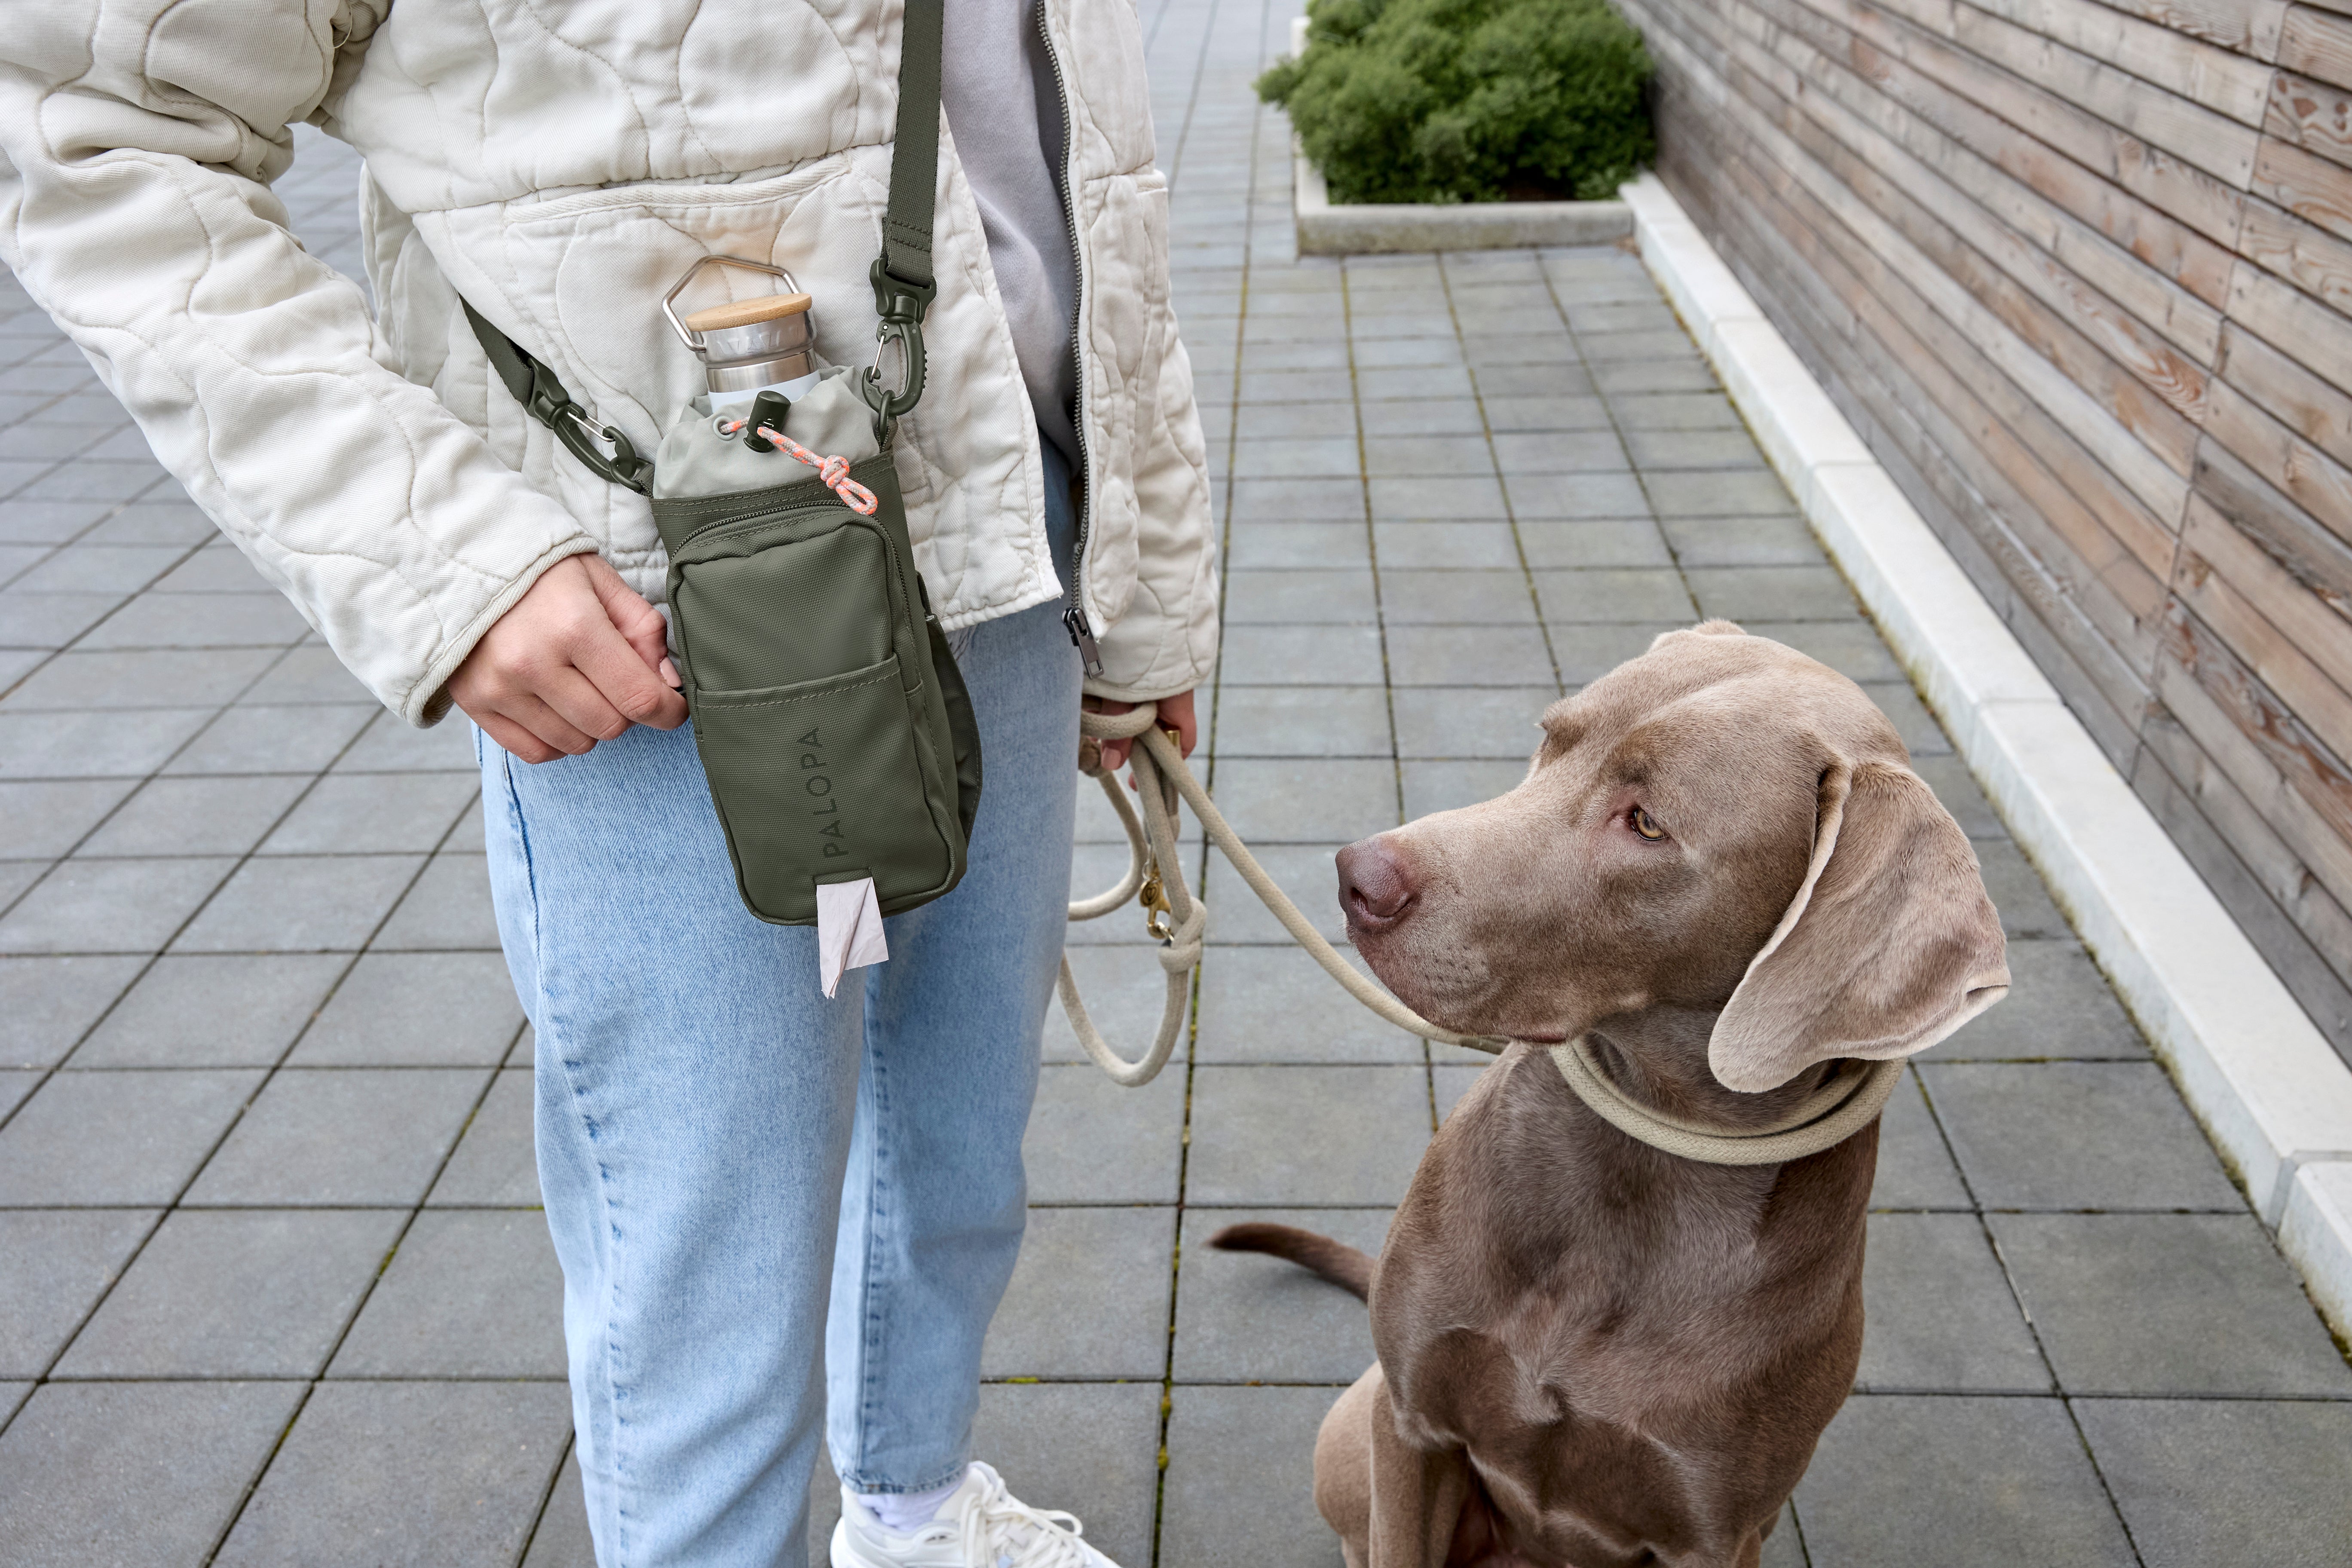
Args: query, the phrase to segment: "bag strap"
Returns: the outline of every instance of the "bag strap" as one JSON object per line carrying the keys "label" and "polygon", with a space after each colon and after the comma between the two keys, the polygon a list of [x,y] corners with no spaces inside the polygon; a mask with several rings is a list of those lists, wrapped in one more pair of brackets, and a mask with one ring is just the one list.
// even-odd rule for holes
{"label": "bag strap", "polygon": [[[921,324],[936,292],[932,247],[945,0],[904,0],[897,117],[890,182],[883,226],[883,251],[869,269],[878,318],[877,364],[866,370],[861,393],[873,409],[877,439],[887,450],[896,421],[915,407],[924,388],[925,355]],[[905,356],[905,380],[895,394],[883,385],[879,370],[880,349],[896,341]]]}
{"label": "bag strap", "polygon": [[[610,481],[641,493],[647,493],[654,464],[639,456],[628,437],[614,426],[594,426],[583,407],[573,400],[551,369],[527,353],[462,300],[466,315],[492,367],[512,395],[531,416],[551,429],[584,466]],[[595,444],[599,435],[614,447],[610,457]]]}
{"label": "bag strap", "polygon": [[[877,442],[887,449],[897,420],[916,407],[925,385],[925,355],[921,324],[936,292],[932,247],[945,0],[904,0],[898,105],[890,184],[883,226],[883,252],[869,270],[878,315],[877,348],[898,342],[905,357],[905,379],[896,393],[882,383],[877,364],[866,370],[860,392],[873,410]],[[466,315],[492,367],[513,396],[593,472],[640,493],[648,493],[653,467],[615,426],[597,426],[550,369],[462,300]],[[609,456],[595,444],[599,436],[614,448]]]}

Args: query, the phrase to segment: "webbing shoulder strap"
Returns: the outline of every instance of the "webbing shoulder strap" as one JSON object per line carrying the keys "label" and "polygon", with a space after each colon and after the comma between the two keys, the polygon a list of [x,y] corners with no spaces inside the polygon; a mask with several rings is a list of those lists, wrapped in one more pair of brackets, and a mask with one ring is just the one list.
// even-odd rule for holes
{"label": "webbing shoulder strap", "polygon": [[[895,394],[883,384],[877,367],[868,367],[861,385],[866,401],[874,408],[877,437],[887,448],[895,422],[916,406],[924,387],[925,358],[921,323],[936,291],[932,246],[945,0],[904,0],[898,106],[889,190],[883,226],[883,252],[870,269],[878,317],[877,346],[898,342],[905,356],[905,382]],[[492,367],[518,402],[550,429],[584,465],[608,480],[646,494],[654,468],[616,426],[596,426],[550,369],[461,300],[467,317]],[[598,437],[614,447],[609,456],[596,445]]]}
{"label": "webbing shoulder strap", "polygon": [[887,448],[895,422],[917,405],[924,387],[925,356],[921,323],[936,291],[932,246],[937,164],[944,0],[904,0],[899,70],[899,94],[890,182],[883,228],[883,251],[870,271],[879,323],[877,348],[898,342],[905,356],[904,384],[896,394],[881,382],[878,365],[867,368],[860,388],[874,411],[877,439]]}
{"label": "webbing shoulder strap", "polygon": [[[648,490],[654,464],[639,456],[628,437],[615,426],[596,427],[550,368],[533,357],[462,300],[465,314],[491,366],[512,395],[532,416],[550,428],[583,465],[608,480],[644,494]],[[599,435],[614,447],[609,456],[595,444]]]}

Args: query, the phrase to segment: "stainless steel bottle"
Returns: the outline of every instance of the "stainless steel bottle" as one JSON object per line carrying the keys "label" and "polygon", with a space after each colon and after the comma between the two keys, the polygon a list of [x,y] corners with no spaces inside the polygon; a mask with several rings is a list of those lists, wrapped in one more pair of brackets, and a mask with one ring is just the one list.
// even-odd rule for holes
{"label": "stainless steel bottle", "polygon": [[[734,257],[705,256],[691,267],[664,300],[663,311],[686,344],[703,361],[713,414],[740,413],[764,392],[773,392],[790,401],[815,384],[819,369],[814,358],[810,300],[787,269]],[[782,279],[791,291],[705,308],[678,317],[674,301],[705,266],[730,266],[767,273]]]}

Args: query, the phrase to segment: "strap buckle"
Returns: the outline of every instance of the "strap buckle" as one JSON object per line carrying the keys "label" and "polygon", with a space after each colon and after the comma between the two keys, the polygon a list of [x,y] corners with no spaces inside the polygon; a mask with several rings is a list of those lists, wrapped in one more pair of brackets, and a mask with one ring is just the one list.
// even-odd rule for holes
{"label": "strap buckle", "polygon": [[[637,453],[631,439],[615,426],[596,426],[582,405],[562,395],[560,384],[551,391],[542,367],[538,367],[527,408],[584,465],[610,481],[644,494],[654,465]],[[611,445],[609,455],[595,443],[600,439]]]}
{"label": "strap buckle", "polygon": [[[878,445],[888,447],[897,420],[912,410],[919,400],[925,384],[926,359],[921,323],[937,292],[936,284],[914,284],[894,277],[878,257],[870,270],[878,317],[877,363],[865,371],[860,393],[874,412],[874,426]],[[894,342],[901,348],[904,379],[895,392],[884,383],[880,370],[881,352]]]}

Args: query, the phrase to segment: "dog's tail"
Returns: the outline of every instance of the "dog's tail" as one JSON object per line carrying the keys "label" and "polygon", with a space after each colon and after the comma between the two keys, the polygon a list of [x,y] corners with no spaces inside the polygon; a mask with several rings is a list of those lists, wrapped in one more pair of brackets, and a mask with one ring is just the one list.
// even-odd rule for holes
{"label": "dog's tail", "polygon": [[1360,1300],[1368,1300],[1374,1259],[1364,1251],[1323,1236],[1291,1226],[1263,1223],[1245,1223],[1224,1227],[1210,1237],[1209,1246],[1223,1250],[1265,1253],[1294,1262],[1319,1277],[1344,1289]]}

